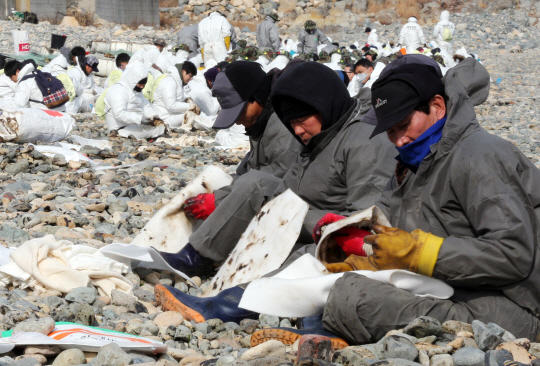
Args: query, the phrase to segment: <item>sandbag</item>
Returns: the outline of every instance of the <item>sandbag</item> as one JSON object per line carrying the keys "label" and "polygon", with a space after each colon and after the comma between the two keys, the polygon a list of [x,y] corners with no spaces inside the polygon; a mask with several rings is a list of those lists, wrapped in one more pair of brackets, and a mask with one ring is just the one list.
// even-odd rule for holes
{"label": "sandbag", "polygon": [[208,297],[217,295],[220,291],[254,280],[280,267],[289,255],[299,236],[303,222],[309,208],[308,204],[289,189],[265,205],[252,220],[236,246],[202,295]]}
{"label": "sandbag", "polygon": [[[331,234],[345,227],[355,227],[364,229],[370,231],[372,231],[373,226],[378,225],[391,226],[388,220],[377,206],[373,206],[365,210],[331,224],[323,228],[324,231],[316,250],[316,258],[324,264],[343,262],[348,256],[346,254],[331,236]],[[366,252],[370,252],[370,248],[366,248]]]}
{"label": "sandbag", "polygon": [[34,143],[38,141],[47,142],[54,142],[62,140],[70,133],[76,121],[69,115],[57,111],[26,108],[1,108],[0,123],[0,138],[6,141],[10,141],[18,143],[25,143],[30,142]]}
{"label": "sandbag", "polygon": [[203,193],[211,193],[216,190],[232,183],[232,177],[219,168],[214,166],[209,166],[202,171],[194,180],[185,187],[169,202],[157,212],[130,244],[145,247],[153,247],[160,251],[171,253],[175,253],[182,249],[188,242],[189,238],[193,231],[192,219],[186,216],[183,209],[185,200]]}

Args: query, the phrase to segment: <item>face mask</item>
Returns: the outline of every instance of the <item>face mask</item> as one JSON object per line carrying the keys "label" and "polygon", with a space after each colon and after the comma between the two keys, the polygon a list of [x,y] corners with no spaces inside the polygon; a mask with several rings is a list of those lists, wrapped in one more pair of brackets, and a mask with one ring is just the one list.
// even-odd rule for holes
{"label": "face mask", "polygon": [[125,71],[126,67],[126,65],[122,64],[120,67],[121,70],[124,71]]}
{"label": "face mask", "polygon": [[360,73],[362,74],[356,74],[357,80],[359,80],[359,81],[361,85],[364,85],[364,81],[368,76],[368,74],[364,73]]}
{"label": "face mask", "polygon": [[134,86],[134,91],[138,92],[142,92],[143,88],[141,88],[137,86],[135,88]]}

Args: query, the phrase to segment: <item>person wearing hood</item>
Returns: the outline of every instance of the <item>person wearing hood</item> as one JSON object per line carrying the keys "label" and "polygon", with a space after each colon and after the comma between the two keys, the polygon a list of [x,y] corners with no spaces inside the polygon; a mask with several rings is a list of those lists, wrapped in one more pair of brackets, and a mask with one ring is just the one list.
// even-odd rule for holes
{"label": "person wearing hood", "polygon": [[126,53],[120,53],[116,58],[115,63],[117,68],[111,72],[104,85],[105,89],[109,87],[120,81],[122,75],[130,61],[131,57]]}
{"label": "person wearing hood", "polygon": [[[364,122],[357,101],[349,96],[347,89],[336,73],[325,66],[315,62],[298,62],[290,64],[273,85],[270,95],[270,101],[283,125],[304,147],[282,179],[262,171],[252,170],[238,178],[232,186],[233,190],[221,203],[216,199],[217,205],[207,202],[197,207],[197,211],[209,216],[192,235],[188,244],[177,254],[164,254],[164,258],[175,268],[189,275],[207,273],[213,263],[225,260],[233,249],[251,221],[265,203],[290,188],[310,206],[304,221],[299,243],[313,243],[312,231],[318,221],[329,213],[349,215],[372,206],[379,198],[393,172],[395,149],[385,136],[370,137],[376,126]],[[186,319],[191,320],[190,314],[200,314],[196,321],[217,315],[224,321],[239,321],[246,312],[236,307],[243,291],[238,286],[224,291],[215,298],[200,299],[181,293],[168,285],[155,289],[159,300],[164,308],[171,306],[185,309]],[[234,293],[234,302],[222,302],[222,298]]]}
{"label": "person wearing hood", "polygon": [[183,27],[177,34],[178,38],[178,46],[183,44],[187,46],[190,52],[187,56],[186,54],[186,59],[188,59],[197,56],[197,51],[199,47],[198,36],[198,30],[199,24],[190,25]]}
{"label": "person wearing hood", "polygon": [[212,12],[208,17],[204,19],[199,23],[198,34],[198,39],[202,49],[204,61],[207,62],[212,59],[218,62],[224,61],[227,56],[227,50],[229,49],[231,41],[231,26],[227,19],[217,12]]}
{"label": "person wearing hood", "polygon": [[87,76],[86,81],[83,87],[83,93],[82,95],[85,103],[83,103],[83,108],[81,108],[81,112],[90,112],[92,109],[93,103],[94,105],[97,98],[97,96],[104,90],[97,86],[94,79],[92,73],[99,72],[98,65],[99,67],[99,61],[96,56],[91,55],[86,58],[85,72],[87,72]]}
{"label": "person wearing hood", "polygon": [[412,53],[419,47],[420,47],[426,43],[426,40],[421,27],[417,22],[417,18],[413,16],[408,19],[408,23],[403,26],[400,33],[400,39],[399,41],[402,46],[406,48],[407,53]]}
{"label": "person wearing hood", "polygon": [[[83,97],[84,90],[87,83],[88,76],[92,70],[90,66],[90,72],[88,71],[87,66],[85,52],[84,48],[78,46],[73,48],[71,52],[72,60],[75,66],[68,68],[67,74],[71,82],[75,95],[74,99],[66,103],[66,111],[71,114],[79,113],[85,111],[90,111],[91,109]],[[70,88],[66,88],[66,90],[70,91],[71,87]]]}
{"label": "person wearing hood", "polygon": [[186,98],[190,98],[201,110],[204,115],[210,119],[214,118],[218,114],[220,106],[217,99],[213,98],[211,90],[205,85],[194,79],[197,74],[197,68],[191,62],[187,61],[182,65],[182,79],[184,83],[184,93]]}
{"label": "person wearing hood", "polygon": [[162,120],[171,128],[178,128],[182,126],[184,122],[184,114],[189,110],[197,107],[186,102],[184,94],[182,81],[176,67],[171,64],[165,55],[160,55],[156,61],[156,65],[161,69],[162,73],[155,81],[154,86],[154,100],[152,105],[158,116]]}
{"label": "person wearing hood", "polygon": [[323,32],[316,28],[316,24],[313,20],[309,20],[305,22],[304,27],[301,31],[298,36],[298,46],[297,44],[298,53],[302,55],[313,53],[318,54],[318,47],[320,44],[324,44],[328,45],[331,44],[330,40],[325,36]]}
{"label": "person wearing hood", "polygon": [[443,11],[440,16],[440,20],[434,28],[433,34],[433,38],[437,41],[438,46],[442,49],[445,49],[448,55],[453,55],[453,48],[452,41],[455,30],[455,24],[449,21],[450,15],[448,11]]}
{"label": "person wearing hood", "polygon": [[470,323],[474,320],[495,323],[518,338],[538,339],[540,328],[540,198],[537,187],[540,172],[528,158],[513,144],[483,129],[476,118],[474,106],[484,102],[489,95],[490,77],[486,69],[474,59],[468,59],[448,71],[444,79],[435,61],[419,54],[416,60],[406,56],[393,62],[373,86],[372,97],[377,125],[371,137],[385,135],[396,146],[398,154],[395,173],[377,205],[384,212],[392,227],[374,226],[375,235],[365,237],[363,242],[372,246],[373,254],[367,257],[350,255],[345,262],[326,265],[331,272],[402,269],[444,281],[455,290],[449,299],[418,297],[407,291],[357,274],[347,273],[336,282],[330,292],[322,320],[325,328],[355,344],[376,342],[390,330],[402,328],[419,316],[430,316],[441,322],[452,320]]}
{"label": "person wearing hood", "polygon": [[66,73],[69,67],[73,65],[73,61],[71,55],[70,57],[71,51],[68,47],[60,47],[60,54],[56,57],[48,64],[44,66],[41,70],[42,72],[46,72],[51,74],[56,77],[61,73]]}
{"label": "person wearing hood", "polygon": [[[5,75],[11,79],[11,81],[17,85],[15,93],[12,100],[13,107],[22,108],[49,109],[43,104],[43,95],[36,82],[35,78],[31,77],[23,80],[24,77],[32,74],[36,68],[34,60],[28,60],[21,62],[14,60],[5,64]],[[64,103],[63,105],[50,109],[63,112],[67,109]]]}
{"label": "person wearing hood", "polygon": [[105,97],[105,113],[108,132],[117,131],[119,136],[126,137],[132,135],[138,139],[146,139],[158,137],[165,132],[165,124],[159,119],[157,114],[150,104],[142,94],[142,91],[147,81],[148,73],[143,64],[137,63],[138,64],[131,63],[123,74],[120,81],[109,88]]}
{"label": "person wearing hood", "polygon": [[371,46],[372,45],[376,45],[374,44],[378,43],[378,34],[376,33],[376,29],[371,29],[370,27],[366,27],[365,32],[368,36],[367,40],[367,44]]}
{"label": "person wearing hood", "polygon": [[265,20],[258,25],[256,37],[257,37],[257,43],[260,50],[271,49],[275,52],[278,52],[280,48],[280,42],[279,33],[275,23],[280,20],[276,13],[266,16]]}

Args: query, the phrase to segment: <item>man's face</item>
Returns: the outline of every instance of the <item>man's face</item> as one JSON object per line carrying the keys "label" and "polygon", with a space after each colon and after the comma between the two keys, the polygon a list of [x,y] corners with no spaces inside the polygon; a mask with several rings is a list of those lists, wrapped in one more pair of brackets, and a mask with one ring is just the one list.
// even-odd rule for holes
{"label": "man's face", "polygon": [[86,72],[89,76],[93,71],[92,67],[88,66],[90,65],[85,65],[86,71]]}
{"label": "man's face", "polygon": [[122,62],[120,65],[120,69],[124,71],[126,68],[128,64],[127,62]]}
{"label": "man's face", "polygon": [[17,83],[18,79],[18,77],[20,70],[16,70],[16,73],[9,78],[15,83]]}
{"label": "man's face", "polygon": [[443,118],[446,113],[446,109],[444,100],[441,96],[437,95],[430,101],[430,114],[428,115],[419,111],[413,111],[399,123],[390,129],[386,131],[389,139],[396,147],[400,148],[408,144],[413,142],[423,134],[428,129],[439,120]]}
{"label": "man's face", "polygon": [[349,79],[349,81],[353,81],[352,80],[355,74],[354,71],[352,71],[351,67],[347,66],[344,69],[344,71],[347,75]]}
{"label": "man's face", "polygon": [[373,62],[375,58],[374,57],[373,55],[369,54],[367,56],[366,54],[366,59],[367,59],[372,62]]}
{"label": "man's face", "polygon": [[187,73],[185,70],[182,70],[182,77],[185,84],[186,82],[186,84],[193,79],[192,74]]}
{"label": "man's face", "polygon": [[163,51],[164,47],[165,46],[157,45],[156,46],[159,50],[161,53]]}
{"label": "man's face", "polygon": [[235,124],[244,126],[246,130],[253,127],[258,117],[261,113],[264,107],[256,101],[251,101],[253,102],[248,102],[242,113],[238,118],[235,123]]}
{"label": "man's face", "polygon": [[295,119],[291,121],[291,126],[294,132],[302,141],[306,145],[309,143],[310,139],[321,132],[322,128],[322,118],[318,113],[313,115],[307,116]]}

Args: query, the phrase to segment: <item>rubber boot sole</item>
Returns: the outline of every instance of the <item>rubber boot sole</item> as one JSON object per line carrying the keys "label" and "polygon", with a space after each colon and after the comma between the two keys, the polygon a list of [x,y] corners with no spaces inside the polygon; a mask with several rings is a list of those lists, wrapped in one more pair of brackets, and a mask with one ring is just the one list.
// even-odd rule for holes
{"label": "rubber boot sole", "polygon": [[157,301],[161,306],[163,311],[175,311],[181,313],[184,318],[189,321],[194,321],[197,323],[202,323],[206,321],[204,317],[198,312],[192,309],[184,304],[175,297],[167,288],[162,285],[156,285],[154,290]]}
{"label": "rubber boot sole", "polygon": [[[298,334],[293,331],[289,331],[284,329],[263,329],[257,331],[252,334],[251,339],[251,347],[254,347],[265,342],[269,340],[277,340],[287,345],[291,345],[292,344],[302,337],[303,334]],[[332,348],[336,350],[342,349],[349,346],[347,342],[342,339],[335,337],[330,337],[332,344]]]}

